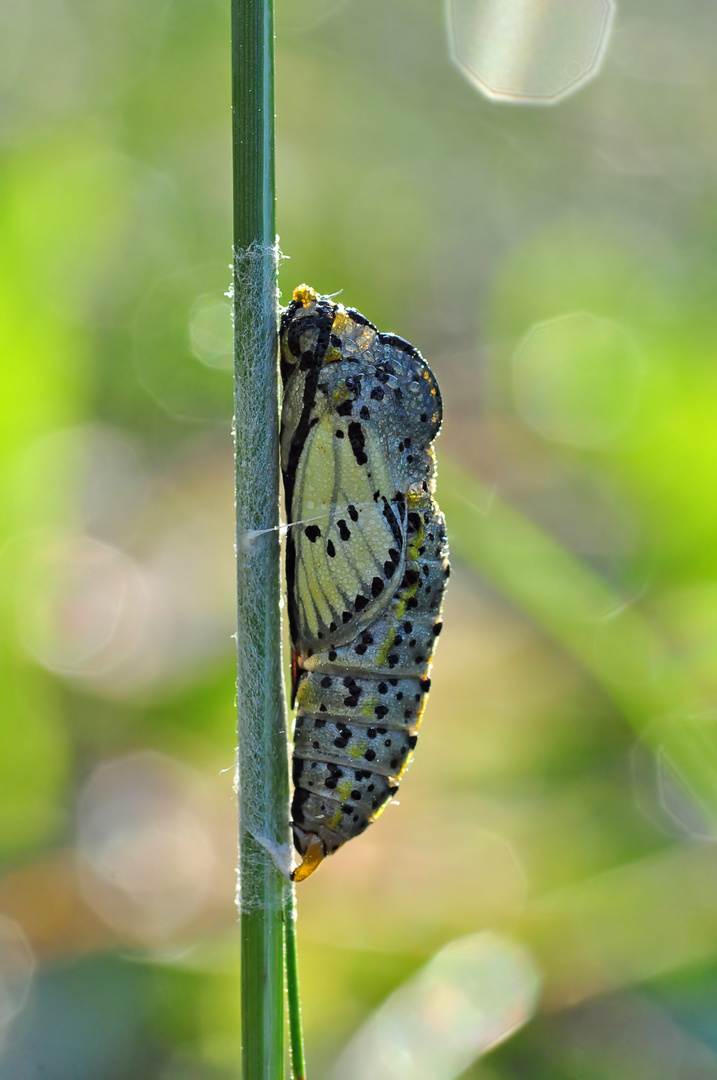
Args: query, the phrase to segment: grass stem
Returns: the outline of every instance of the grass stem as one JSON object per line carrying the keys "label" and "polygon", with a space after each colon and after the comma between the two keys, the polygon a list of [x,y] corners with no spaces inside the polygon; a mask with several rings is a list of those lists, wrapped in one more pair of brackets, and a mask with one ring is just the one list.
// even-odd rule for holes
{"label": "grass stem", "polygon": [[296,932],[296,910],[295,891],[293,885],[287,892],[286,909],[286,961],[289,1027],[293,1080],[305,1080],[306,1074],[303,1039]]}
{"label": "grass stem", "polygon": [[289,864],[288,771],[286,717],[281,662],[278,454],[277,283],[274,194],[273,0],[231,0],[232,46],[234,269],[236,515],[237,522],[238,692],[239,883],[241,912],[242,1080],[283,1080],[285,1063],[284,968],[284,905],[290,888],[286,875]]}

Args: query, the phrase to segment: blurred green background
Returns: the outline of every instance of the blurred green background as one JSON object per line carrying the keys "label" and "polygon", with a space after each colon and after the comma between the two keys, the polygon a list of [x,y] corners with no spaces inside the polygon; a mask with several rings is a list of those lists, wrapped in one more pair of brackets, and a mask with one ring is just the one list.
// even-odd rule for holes
{"label": "blurred green background", "polygon": [[[489,99],[467,75],[465,56],[539,91],[576,72],[564,50],[598,25],[601,0],[586,0],[559,41],[536,22],[522,35],[515,0],[492,9],[515,18],[512,31],[484,22],[486,3],[457,0],[452,9],[454,64],[441,0],[277,0],[277,168],[282,297],[305,280],[416,343],[436,371],[445,401],[438,497],[447,514],[454,564],[424,730],[397,807],[299,889],[300,956],[311,1080],[447,1080],[464,1069],[471,1080],[713,1080],[717,1073],[717,663],[717,367],[715,363],[717,78],[714,65],[717,10],[704,1],[624,0],[604,35],[600,73],[551,105]],[[234,619],[230,340],[227,301],[231,206],[228,3],[185,0],[7,0],[0,10],[0,390],[0,852],[0,1077],[4,1080],[228,1080],[239,1076],[238,955],[234,894]],[[563,16],[556,0],[535,11]]]}

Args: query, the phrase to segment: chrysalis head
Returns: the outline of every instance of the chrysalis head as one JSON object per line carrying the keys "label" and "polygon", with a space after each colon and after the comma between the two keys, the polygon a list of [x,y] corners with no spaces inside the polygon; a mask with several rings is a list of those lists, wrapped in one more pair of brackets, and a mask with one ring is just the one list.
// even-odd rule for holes
{"label": "chrysalis head", "polygon": [[304,284],[294,290],[292,300],[282,314],[280,334],[282,375],[285,385],[297,369],[304,372],[342,362],[351,366],[352,374],[344,376],[346,390],[352,394],[351,379],[356,377],[353,372],[361,373],[374,389],[373,405],[379,413],[383,411],[377,404],[385,394],[406,434],[413,436],[427,446],[437,434],[442,420],[442,402],[435,378],[419,351],[406,340],[394,334],[380,332],[367,318],[353,308],[346,308]]}
{"label": "chrysalis head", "polygon": [[302,285],[295,290],[291,302],[283,312],[281,321],[280,336],[282,375],[285,383],[297,365],[303,370],[321,365],[329,346],[332,326],[334,321],[335,305],[326,297],[321,297],[307,285]]}
{"label": "chrysalis head", "polygon": [[348,356],[359,357],[369,349],[378,335],[376,328],[360,314],[333,302],[330,297],[321,295],[307,285],[302,285],[294,290],[292,300],[282,314],[280,334],[282,373],[285,382],[297,365],[303,370],[331,363]]}

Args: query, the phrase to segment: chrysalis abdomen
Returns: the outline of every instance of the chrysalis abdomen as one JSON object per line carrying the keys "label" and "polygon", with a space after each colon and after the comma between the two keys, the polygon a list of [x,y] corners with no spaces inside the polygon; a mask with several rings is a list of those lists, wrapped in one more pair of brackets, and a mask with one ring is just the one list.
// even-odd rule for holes
{"label": "chrysalis abdomen", "polygon": [[294,873],[295,881],[307,877],[326,856],[368,827],[392,798],[414,748],[430,682],[427,676],[441,623],[442,597],[449,570],[444,520],[434,500],[435,464],[432,443],[441,425],[441,399],[434,376],[419,353],[400,337],[381,333],[362,316],[301,285],[282,317],[281,341],[284,400],[282,415],[282,458],[288,518],[287,576],[297,712],[294,741],[292,823],[295,845],[303,860]]}

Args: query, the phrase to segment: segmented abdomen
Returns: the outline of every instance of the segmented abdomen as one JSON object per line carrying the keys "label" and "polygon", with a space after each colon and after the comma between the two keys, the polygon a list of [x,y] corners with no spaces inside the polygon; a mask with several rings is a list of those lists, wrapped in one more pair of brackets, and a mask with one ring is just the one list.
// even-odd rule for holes
{"label": "segmented abdomen", "polygon": [[[359,834],[377,818],[397,790],[399,781],[413,751],[430,681],[427,676],[441,623],[442,596],[449,571],[444,519],[430,493],[408,496],[405,568],[401,582],[384,613],[348,643],[300,658],[305,672],[298,683],[293,765],[294,794],[292,806],[292,822],[296,847],[304,857],[313,837],[320,837],[327,854]],[[296,872],[297,879],[308,875],[313,868],[310,864]]]}

